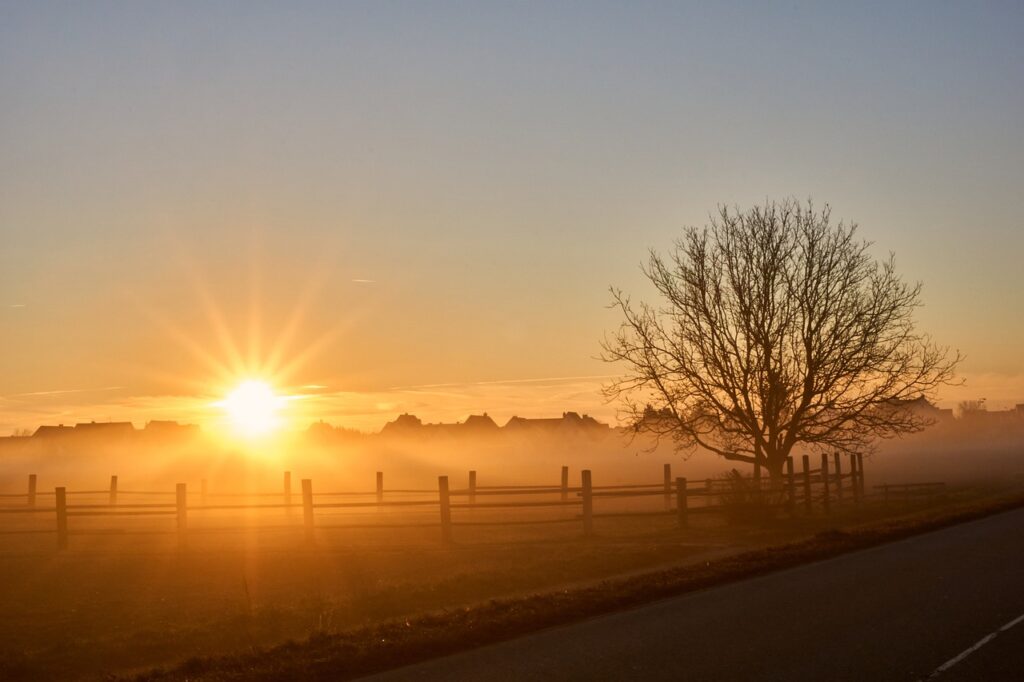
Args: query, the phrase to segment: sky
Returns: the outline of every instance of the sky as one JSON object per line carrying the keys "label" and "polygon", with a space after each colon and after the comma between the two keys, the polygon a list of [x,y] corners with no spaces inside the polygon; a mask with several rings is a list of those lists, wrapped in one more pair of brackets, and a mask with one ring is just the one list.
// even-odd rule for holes
{"label": "sky", "polygon": [[794,197],[832,205],[834,216],[857,223],[882,258],[892,250],[904,277],[924,282],[920,327],[965,354],[963,385],[942,395],[945,403],[986,397],[991,409],[1024,403],[1022,256],[1024,252],[1024,9],[1017,3],[632,3],[0,2],[0,434],[46,422],[165,418],[203,421],[234,381],[263,374],[303,405],[302,416],[370,430],[408,409],[432,421],[488,411],[499,418],[552,415],[571,408],[614,419],[596,390],[617,369],[598,360],[600,339],[617,324],[607,289],[612,285],[650,296],[638,267],[650,248],[666,251],[685,225],[703,225],[716,206]]}

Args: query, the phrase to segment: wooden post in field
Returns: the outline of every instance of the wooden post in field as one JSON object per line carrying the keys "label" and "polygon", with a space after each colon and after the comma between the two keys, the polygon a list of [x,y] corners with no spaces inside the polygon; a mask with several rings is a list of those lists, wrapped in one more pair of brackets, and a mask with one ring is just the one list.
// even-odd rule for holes
{"label": "wooden post in field", "polygon": [[27,507],[34,508],[36,505],[37,474],[30,474],[28,478]]}
{"label": "wooden post in field", "polygon": [[283,474],[283,503],[289,508],[292,502],[291,483],[291,472],[286,470]]}
{"label": "wooden post in field", "polygon": [[109,505],[114,506],[117,504],[118,490],[118,479],[117,475],[112,475],[110,479],[109,498]]}
{"label": "wooden post in field", "polygon": [[841,462],[841,456],[839,452],[834,452],[834,462],[836,485],[836,495],[837,503],[842,503],[843,495],[842,488],[843,490]]}
{"label": "wooden post in field", "polygon": [[438,476],[439,491],[440,513],[442,540],[445,544],[450,544],[452,540],[451,515],[449,485],[448,476]]}
{"label": "wooden post in field", "polygon": [[57,550],[66,550],[68,546],[68,531],[67,520],[66,491],[66,487],[56,487],[55,492],[56,522],[57,540]]}
{"label": "wooden post in field", "polygon": [[787,492],[787,508],[791,514],[795,511],[796,498],[795,487],[794,465],[792,456],[788,456],[786,462]]}
{"label": "wooden post in field", "polygon": [[676,478],[676,496],[677,518],[679,527],[684,528],[688,527],[688,509],[687,486],[687,479],[682,477]]}
{"label": "wooden post in field", "polygon": [[667,463],[663,465],[663,480],[664,502],[665,509],[671,509],[672,482],[671,469],[671,464]]}
{"label": "wooden post in field", "polygon": [[821,473],[823,485],[823,510],[826,516],[830,514],[830,500],[829,477],[829,461],[826,453],[822,453],[821,458]]}
{"label": "wooden post in field", "polygon": [[810,469],[809,459],[808,455],[802,455],[803,475],[803,488],[804,508],[806,513],[812,513],[812,493]]}
{"label": "wooden post in field", "polygon": [[476,500],[477,474],[476,470],[469,471],[468,484],[469,495],[468,496],[468,500],[470,504],[474,504]]}
{"label": "wooden post in field", "polygon": [[856,455],[851,453],[849,456],[851,484],[851,489],[855,504],[859,505],[861,501],[860,489],[858,484],[859,474],[857,470],[857,464]]}
{"label": "wooden post in field", "polygon": [[591,536],[593,528],[593,518],[592,477],[590,469],[581,471],[581,486],[582,506],[583,528],[585,536]]}
{"label": "wooden post in field", "polygon": [[376,499],[378,504],[383,503],[384,495],[384,474],[381,470],[376,473]]}
{"label": "wooden post in field", "polygon": [[302,479],[301,483],[303,510],[303,520],[305,541],[307,545],[312,545],[314,541],[314,515],[312,485],[311,479]]}
{"label": "wooden post in field", "polygon": [[858,452],[857,458],[858,484],[860,488],[860,492],[862,497],[864,496],[865,492],[864,469],[863,460],[863,454]]}
{"label": "wooden post in field", "polygon": [[761,463],[755,454],[753,481],[755,492],[755,500],[759,506],[762,502],[762,468]]}
{"label": "wooden post in field", "polygon": [[208,482],[206,478],[201,479],[200,498],[200,506],[206,506],[208,501]]}
{"label": "wooden post in field", "polygon": [[187,491],[185,483],[177,483],[176,488],[177,534],[178,538],[179,548],[184,548],[187,543]]}
{"label": "wooden post in field", "polygon": [[569,467],[563,465],[561,468],[561,501],[568,501],[569,491]]}

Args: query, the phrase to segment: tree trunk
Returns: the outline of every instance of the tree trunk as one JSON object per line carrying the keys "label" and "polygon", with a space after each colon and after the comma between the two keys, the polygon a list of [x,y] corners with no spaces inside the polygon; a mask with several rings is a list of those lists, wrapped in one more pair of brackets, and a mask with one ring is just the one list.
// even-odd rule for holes
{"label": "tree trunk", "polygon": [[775,457],[769,457],[767,466],[770,478],[771,486],[773,490],[783,489],[785,482],[785,464],[787,457],[778,453]]}

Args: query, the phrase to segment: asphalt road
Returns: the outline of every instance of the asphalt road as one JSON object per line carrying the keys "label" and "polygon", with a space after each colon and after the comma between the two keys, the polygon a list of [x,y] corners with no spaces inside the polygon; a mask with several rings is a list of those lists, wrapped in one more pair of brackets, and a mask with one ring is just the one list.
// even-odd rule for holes
{"label": "asphalt road", "polygon": [[749,580],[694,593],[377,675],[374,681],[425,680],[907,680],[1024,680],[1024,619],[1016,620],[1024,614],[1024,510],[1017,510],[897,542]]}

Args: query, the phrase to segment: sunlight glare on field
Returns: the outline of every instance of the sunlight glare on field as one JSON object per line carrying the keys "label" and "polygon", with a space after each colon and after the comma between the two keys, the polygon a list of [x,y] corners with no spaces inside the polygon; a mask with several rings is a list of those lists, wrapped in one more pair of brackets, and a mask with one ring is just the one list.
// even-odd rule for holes
{"label": "sunlight glare on field", "polygon": [[280,427],[281,419],[279,413],[285,402],[284,398],[276,394],[269,384],[260,380],[250,379],[244,381],[231,391],[220,404],[234,429],[240,435],[250,438],[268,435]]}

